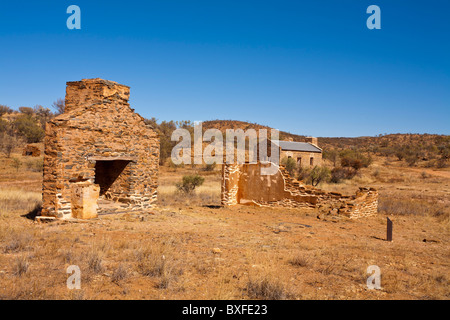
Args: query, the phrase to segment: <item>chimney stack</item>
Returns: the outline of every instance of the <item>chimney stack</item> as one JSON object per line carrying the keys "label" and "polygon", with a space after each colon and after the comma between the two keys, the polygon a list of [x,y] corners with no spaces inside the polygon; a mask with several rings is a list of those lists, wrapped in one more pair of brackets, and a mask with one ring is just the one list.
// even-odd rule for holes
{"label": "chimney stack", "polygon": [[316,146],[318,146],[318,141],[317,137],[307,137],[306,140],[306,142],[308,142]]}

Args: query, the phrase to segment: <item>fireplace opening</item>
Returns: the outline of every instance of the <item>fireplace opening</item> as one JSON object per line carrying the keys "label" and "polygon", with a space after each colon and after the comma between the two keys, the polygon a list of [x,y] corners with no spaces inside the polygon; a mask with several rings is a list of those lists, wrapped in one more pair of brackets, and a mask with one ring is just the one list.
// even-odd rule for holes
{"label": "fireplace opening", "polygon": [[104,196],[106,198],[111,198],[112,194],[117,193],[122,193],[125,185],[127,184],[126,173],[126,169],[127,165],[132,161],[128,160],[97,160],[95,166],[95,183],[100,186],[100,196]]}

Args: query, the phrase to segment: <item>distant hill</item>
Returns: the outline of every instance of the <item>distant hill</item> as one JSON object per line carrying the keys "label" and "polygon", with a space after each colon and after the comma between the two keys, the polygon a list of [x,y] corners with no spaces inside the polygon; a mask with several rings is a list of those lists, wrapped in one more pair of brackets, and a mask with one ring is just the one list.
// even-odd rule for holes
{"label": "distant hill", "polygon": [[[214,128],[219,130],[224,133],[226,129],[234,129],[232,130],[240,129],[244,130],[253,129],[257,131],[257,133],[259,129],[264,129],[268,130],[266,134],[270,135],[270,127],[262,125],[255,123],[251,123],[243,121],[233,120],[213,120],[207,121],[202,122],[203,130]],[[280,140],[286,140],[291,139],[294,141],[302,142],[305,141],[306,136],[293,134],[285,131],[279,131]]]}
{"label": "distant hill", "polygon": [[[450,136],[446,135],[428,134],[404,134],[398,133],[384,135],[348,138],[344,137],[318,137],[318,145],[324,149],[331,148],[341,149],[354,148],[364,149],[368,151],[377,151],[384,148],[398,148],[406,146],[416,149],[425,149],[429,150],[441,146],[448,146],[450,143]],[[270,127],[258,124],[235,120],[212,120],[203,122],[203,130],[214,128],[218,129],[223,132],[227,129],[253,129],[257,130],[262,129],[270,129]],[[299,135],[284,131],[280,131],[280,140],[286,140],[290,139],[301,142],[305,140],[306,136]]]}

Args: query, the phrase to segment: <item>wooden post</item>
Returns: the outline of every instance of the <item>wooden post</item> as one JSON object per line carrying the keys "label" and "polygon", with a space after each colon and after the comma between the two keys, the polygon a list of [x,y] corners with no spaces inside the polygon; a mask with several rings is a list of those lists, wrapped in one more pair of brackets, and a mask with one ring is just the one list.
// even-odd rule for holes
{"label": "wooden post", "polygon": [[392,221],[388,218],[387,219],[387,241],[392,241],[392,237],[393,225]]}

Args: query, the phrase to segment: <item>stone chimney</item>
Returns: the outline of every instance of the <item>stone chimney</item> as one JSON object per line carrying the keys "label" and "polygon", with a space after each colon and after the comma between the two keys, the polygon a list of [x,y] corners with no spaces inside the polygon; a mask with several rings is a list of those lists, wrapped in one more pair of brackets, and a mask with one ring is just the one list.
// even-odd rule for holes
{"label": "stone chimney", "polygon": [[89,106],[101,104],[107,104],[113,101],[119,102],[123,104],[128,104],[130,92],[130,88],[127,86],[119,84],[117,82],[105,80],[98,78],[94,79],[82,79],[81,81],[67,82],[65,102],[65,112],[68,112],[78,108],[90,109]]}
{"label": "stone chimney", "polygon": [[306,142],[308,142],[316,146],[318,146],[318,141],[317,137],[306,137]]}

